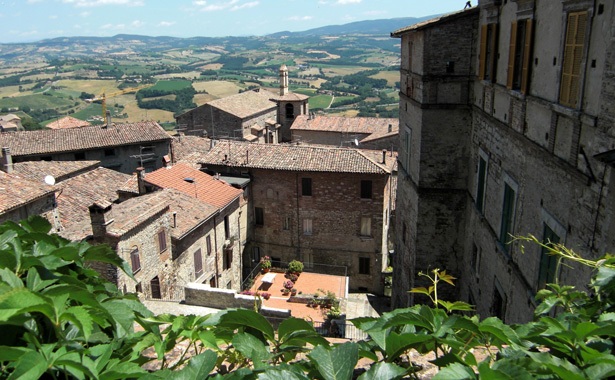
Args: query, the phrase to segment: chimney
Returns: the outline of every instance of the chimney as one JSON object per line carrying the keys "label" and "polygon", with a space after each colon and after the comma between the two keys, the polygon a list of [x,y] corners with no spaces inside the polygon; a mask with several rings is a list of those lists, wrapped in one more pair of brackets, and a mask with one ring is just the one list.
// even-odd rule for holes
{"label": "chimney", "polygon": [[108,128],[112,126],[111,115],[111,113],[108,109],[106,112],[106,127]]}
{"label": "chimney", "polygon": [[173,216],[173,228],[176,228],[177,226],[177,212],[174,211],[172,214]]}
{"label": "chimney", "polygon": [[114,220],[110,218],[111,214],[112,203],[103,200],[93,204],[88,208],[91,222],[92,231],[95,238],[104,238],[107,233],[107,228]]}
{"label": "chimney", "polygon": [[392,132],[392,124],[389,124],[388,127],[388,131],[389,133]]}
{"label": "chimney", "polygon": [[4,171],[7,173],[12,173],[13,171],[13,165],[12,156],[10,152],[10,148],[8,147],[3,147],[2,150],[2,158],[0,159],[0,163],[1,165],[0,170]]}
{"label": "chimney", "polygon": [[138,191],[139,195],[143,195],[147,193],[144,178],[145,174],[145,170],[143,167],[139,167],[136,169],[137,177]]}
{"label": "chimney", "polygon": [[384,149],[382,151],[382,164],[386,164],[386,157],[387,151],[388,150]]}

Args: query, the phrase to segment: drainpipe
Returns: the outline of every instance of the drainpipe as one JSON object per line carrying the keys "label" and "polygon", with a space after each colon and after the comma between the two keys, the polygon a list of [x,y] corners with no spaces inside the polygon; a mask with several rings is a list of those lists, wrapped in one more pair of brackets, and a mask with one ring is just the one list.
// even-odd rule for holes
{"label": "drainpipe", "polygon": [[219,259],[218,255],[217,234],[217,220],[216,218],[217,214],[213,217],[214,223],[214,237],[215,257],[215,283],[217,288],[219,288]]}
{"label": "drainpipe", "polygon": [[301,221],[299,215],[299,184],[298,180],[299,176],[299,173],[296,173],[296,205],[297,227],[297,244],[296,255],[297,260],[301,261],[300,253],[301,247]]}

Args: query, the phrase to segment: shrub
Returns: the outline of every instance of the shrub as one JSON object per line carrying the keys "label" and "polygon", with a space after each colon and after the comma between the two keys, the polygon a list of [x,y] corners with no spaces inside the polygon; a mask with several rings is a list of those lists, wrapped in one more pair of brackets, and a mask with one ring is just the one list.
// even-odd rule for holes
{"label": "shrub", "polygon": [[263,269],[267,269],[271,268],[272,265],[271,260],[269,256],[265,256],[260,259],[261,268]]}
{"label": "shrub", "polygon": [[292,260],[288,265],[288,267],[287,272],[292,273],[300,273],[303,271],[304,267],[303,263],[297,260]]}
{"label": "shrub", "polygon": [[285,278],[293,282],[296,282],[298,279],[298,275],[294,273],[290,273],[290,272],[285,274]]}

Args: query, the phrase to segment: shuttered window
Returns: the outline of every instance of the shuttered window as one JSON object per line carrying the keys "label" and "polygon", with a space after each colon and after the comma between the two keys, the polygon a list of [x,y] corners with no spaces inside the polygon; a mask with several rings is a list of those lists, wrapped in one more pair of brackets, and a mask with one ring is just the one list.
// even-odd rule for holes
{"label": "shuttered window", "polygon": [[491,82],[495,82],[495,75],[497,51],[497,40],[498,24],[486,24],[481,27],[479,71],[479,80],[490,80]]}
{"label": "shuttered window", "polygon": [[533,25],[533,21],[530,19],[512,22],[511,26],[507,83],[507,88],[519,91],[526,94],[529,89],[530,68],[532,51]]}
{"label": "shuttered window", "polygon": [[515,190],[507,184],[505,184],[503,206],[502,211],[502,215],[500,235],[500,243],[502,244],[505,251],[508,252],[508,244],[511,239],[510,233],[512,232],[514,217],[515,209],[516,195]]}
{"label": "shuttered window", "polygon": [[163,230],[162,230],[158,232],[158,239],[159,253],[160,253],[164,252],[167,248],[166,232]]}
{"label": "shuttered window", "polygon": [[133,273],[134,273],[138,272],[141,268],[139,251],[138,248],[133,249],[130,254],[131,262],[131,266]]}
{"label": "shuttered window", "polygon": [[560,104],[574,108],[578,108],[581,69],[583,56],[587,25],[588,15],[587,11],[570,13],[568,16],[562,73],[560,88]]}
{"label": "shuttered window", "polygon": [[[549,250],[544,246],[541,251],[541,256],[539,274],[537,288],[539,290],[544,288],[546,284],[555,282],[557,274],[558,258],[557,256],[548,254]],[[559,243],[560,238],[548,225],[544,224],[543,237],[543,243],[548,246]]]}
{"label": "shuttered window", "polygon": [[203,272],[202,257],[201,250],[199,247],[194,253],[194,262],[195,274],[195,278],[198,278]]}
{"label": "shuttered window", "polygon": [[487,166],[487,162],[483,156],[479,154],[478,176],[476,198],[476,206],[479,212],[482,214],[484,213],[484,203],[486,184]]}

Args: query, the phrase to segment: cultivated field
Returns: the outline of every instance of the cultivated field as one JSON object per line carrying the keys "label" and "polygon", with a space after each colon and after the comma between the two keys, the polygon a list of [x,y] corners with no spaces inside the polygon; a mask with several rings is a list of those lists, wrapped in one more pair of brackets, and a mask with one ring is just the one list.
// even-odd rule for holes
{"label": "cultivated field", "polygon": [[203,82],[197,82],[192,85],[198,91],[205,91],[209,94],[213,95],[217,98],[221,98],[239,93],[239,90],[242,89],[237,83],[228,81],[207,81]]}

